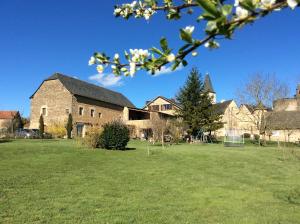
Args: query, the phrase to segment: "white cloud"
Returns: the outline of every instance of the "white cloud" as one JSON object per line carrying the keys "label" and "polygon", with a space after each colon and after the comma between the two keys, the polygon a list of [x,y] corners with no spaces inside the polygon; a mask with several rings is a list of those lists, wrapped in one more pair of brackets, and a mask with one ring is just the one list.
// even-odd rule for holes
{"label": "white cloud", "polygon": [[102,74],[98,74],[90,76],[89,79],[90,80],[94,81],[101,85],[105,87],[119,86],[123,84],[122,80],[122,76],[117,76],[113,74],[109,73],[108,74],[104,73]]}
{"label": "white cloud", "polygon": [[[169,74],[183,69],[183,65],[181,63],[173,72],[171,67],[162,66],[160,71],[158,71],[152,76],[156,77],[162,75]],[[148,73],[151,74],[151,72]]]}

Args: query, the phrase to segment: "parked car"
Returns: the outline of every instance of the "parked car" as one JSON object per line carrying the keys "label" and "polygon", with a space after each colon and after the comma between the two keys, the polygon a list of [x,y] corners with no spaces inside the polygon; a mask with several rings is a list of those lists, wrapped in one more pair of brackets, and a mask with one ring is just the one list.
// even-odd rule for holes
{"label": "parked car", "polygon": [[31,139],[38,138],[40,137],[39,130],[37,129],[21,129],[23,130],[16,131],[15,136],[17,138],[26,138]]}

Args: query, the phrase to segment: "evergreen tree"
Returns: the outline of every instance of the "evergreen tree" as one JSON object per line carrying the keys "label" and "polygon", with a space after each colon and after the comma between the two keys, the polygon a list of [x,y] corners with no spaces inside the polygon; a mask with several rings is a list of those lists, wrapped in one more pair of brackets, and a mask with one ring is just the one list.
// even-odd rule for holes
{"label": "evergreen tree", "polygon": [[44,121],[43,116],[41,113],[39,120],[39,127],[40,137],[43,138],[44,130]]}
{"label": "evergreen tree", "polygon": [[73,119],[71,114],[69,114],[68,119],[66,126],[67,134],[68,139],[71,139],[72,137],[73,123]]}
{"label": "evergreen tree", "polygon": [[199,131],[207,131],[211,132],[221,127],[220,119],[221,117],[216,113],[212,104],[212,100],[208,94],[208,93],[204,91],[204,84],[201,79],[201,76],[196,68],[193,68],[190,73],[184,86],[180,90],[177,96],[177,101],[181,104],[182,108],[178,113],[179,117],[181,117],[188,127],[188,133],[196,137]]}

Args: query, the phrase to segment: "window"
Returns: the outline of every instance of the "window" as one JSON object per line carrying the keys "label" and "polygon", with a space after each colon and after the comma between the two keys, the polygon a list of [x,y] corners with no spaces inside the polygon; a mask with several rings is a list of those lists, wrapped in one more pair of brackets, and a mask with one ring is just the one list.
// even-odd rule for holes
{"label": "window", "polygon": [[150,108],[150,110],[155,111],[159,111],[159,105],[152,105]]}
{"label": "window", "polygon": [[79,115],[82,116],[83,116],[83,107],[79,107]]}
{"label": "window", "polygon": [[94,117],[95,113],[95,110],[93,109],[91,109],[91,117]]}
{"label": "window", "polygon": [[162,106],[161,104],[161,109],[162,111],[167,110],[172,110],[172,105],[170,104],[163,104]]}
{"label": "window", "polygon": [[70,113],[69,109],[66,109],[66,114],[69,114]]}
{"label": "window", "polygon": [[42,113],[40,113],[44,116],[47,116],[47,108],[45,107],[42,108]]}
{"label": "window", "polygon": [[100,119],[102,117],[102,113],[100,113],[98,115]]}

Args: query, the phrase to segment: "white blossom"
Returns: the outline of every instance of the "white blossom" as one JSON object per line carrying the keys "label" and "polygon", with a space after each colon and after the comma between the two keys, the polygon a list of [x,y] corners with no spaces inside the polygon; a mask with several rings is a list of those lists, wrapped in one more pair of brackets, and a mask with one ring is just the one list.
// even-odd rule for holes
{"label": "white blossom", "polygon": [[104,69],[102,65],[97,65],[97,70],[99,74],[103,73]]}
{"label": "white blossom", "polygon": [[213,40],[210,41],[205,43],[204,45],[206,48],[215,49],[220,47],[220,44],[217,42]]}
{"label": "white blossom", "polygon": [[234,5],[235,7],[239,6],[240,1],[239,0],[235,0]]}
{"label": "white blossom", "polygon": [[119,54],[116,53],[114,56],[114,59],[117,60],[119,59]]}
{"label": "white blossom", "polygon": [[194,30],[195,27],[193,26],[188,26],[184,28],[184,31],[190,34],[192,34]]}
{"label": "white blossom", "polygon": [[261,0],[261,1],[263,8],[268,8],[272,6],[272,5],[276,3],[276,0]]}
{"label": "white blossom", "polygon": [[287,3],[290,8],[295,9],[299,3],[295,0],[287,0]]}
{"label": "white blossom", "polygon": [[130,62],[130,67],[129,74],[133,77],[136,71],[136,64],[134,62]]}
{"label": "white blossom", "polygon": [[237,7],[236,8],[236,14],[238,18],[239,19],[243,19],[249,16],[249,11],[239,6]]}
{"label": "white blossom", "polygon": [[111,65],[111,67],[113,70],[116,69],[116,65]]}
{"label": "white blossom", "polygon": [[170,53],[167,57],[167,61],[169,62],[171,62],[175,61],[176,57],[172,52],[171,55]]}
{"label": "white blossom", "polygon": [[133,8],[137,5],[137,1],[133,1],[130,5],[131,8]]}
{"label": "white blossom", "polygon": [[151,19],[150,18],[154,13],[154,11],[150,8],[149,8],[145,10],[144,13],[144,18],[147,20]]}
{"label": "white blossom", "polygon": [[193,53],[192,51],[192,56],[194,56],[194,57],[198,55],[198,54],[195,50]]}
{"label": "white blossom", "polygon": [[91,65],[95,64],[96,60],[94,56],[92,56],[89,61],[88,64],[88,65],[92,66]]}
{"label": "white blossom", "polygon": [[116,15],[120,14],[121,10],[122,12],[121,8],[115,8],[114,11],[114,15]]}

